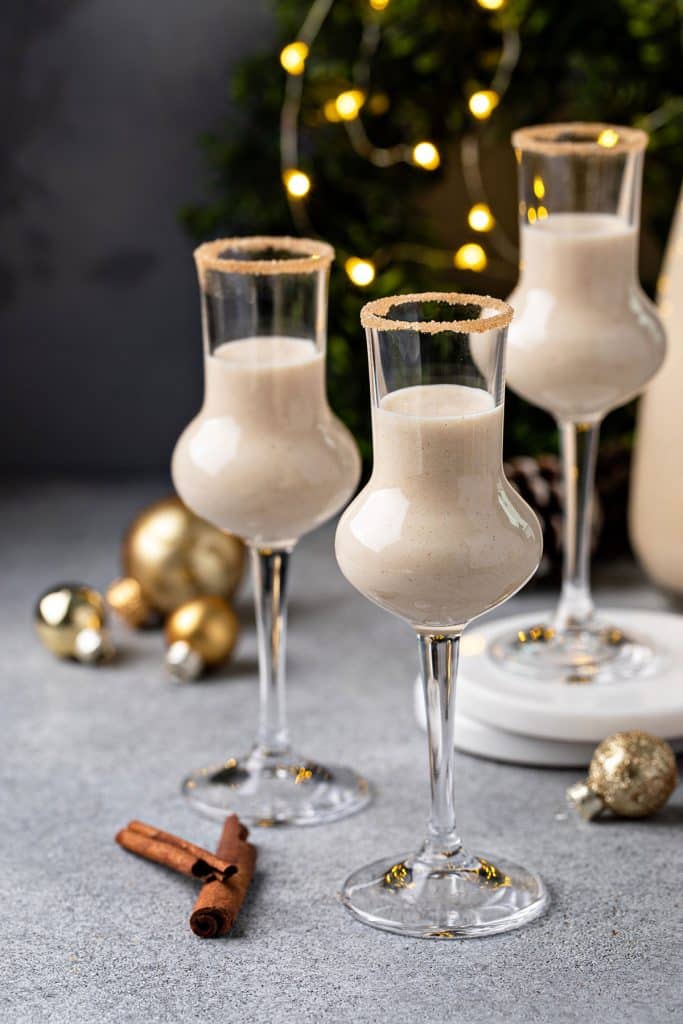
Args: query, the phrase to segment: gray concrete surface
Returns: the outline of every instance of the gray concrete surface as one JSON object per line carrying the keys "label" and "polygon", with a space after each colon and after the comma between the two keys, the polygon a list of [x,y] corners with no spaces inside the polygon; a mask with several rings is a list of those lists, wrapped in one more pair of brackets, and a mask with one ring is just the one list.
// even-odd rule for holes
{"label": "gray concrete surface", "polygon": [[[427,798],[426,742],[413,721],[411,699],[416,653],[409,629],[366,602],[345,584],[333,560],[329,527],[304,540],[293,564],[290,655],[290,711],[297,745],[312,756],[347,762],[366,772],[378,790],[372,808],[352,819],[317,830],[258,832],[259,874],[233,935],[215,942],[197,940],[187,925],[194,885],[122,852],[112,841],[117,828],[134,816],[211,845],[219,829],[184,807],[177,786],[183,770],[245,748],[255,724],[254,640],[248,592],[242,592],[243,639],[234,664],[214,679],[183,688],[170,685],[161,667],[161,636],[118,634],[122,654],[117,665],[95,670],[56,661],[38,645],[31,628],[31,607],[41,587],[75,577],[103,587],[117,570],[117,541],[127,520],[144,502],[164,492],[163,485],[32,485],[12,490],[2,501],[0,680],[0,1020],[4,1023],[190,1024],[198,1021],[285,1024],[485,1024],[659,1024],[683,1019],[681,976],[681,880],[682,792],[652,821],[584,825],[565,813],[564,789],[577,773],[514,768],[459,755],[457,773],[460,826],[470,845],[503,852],[540,869],[552,892],[552,908],[546,918],[519,932],[479,941],[443,943],[403,939],[366,928],[346,915],[335,895],[347,871],[381,854],[403,851],[417,840],[425,819]],[[613,603],[664,606],[664,598],[644,587],[634,570],[619,570],[602,579],[599,592]],[[546,594],[534,589],[513,606],[547,604]]]}

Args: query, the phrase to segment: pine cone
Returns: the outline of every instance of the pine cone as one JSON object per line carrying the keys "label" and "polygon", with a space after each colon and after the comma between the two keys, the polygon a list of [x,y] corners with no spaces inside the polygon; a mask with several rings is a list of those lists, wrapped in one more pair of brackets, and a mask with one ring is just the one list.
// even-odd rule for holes
{"label": "pine cone", "polygon": [[[504,463],[504,470],[509,481],[537,515],[541,526],[543,539],[543,552],[536,578],[549,577],[559,579],[562,571],[563,547],[562,531],[564,506],[564,491],[561,462],[557,455],[543,454],[537,457],[517,456]],[[596,550],[602,527],[602,515],[599,498],[596,492],[593,508],[591,549]]]}

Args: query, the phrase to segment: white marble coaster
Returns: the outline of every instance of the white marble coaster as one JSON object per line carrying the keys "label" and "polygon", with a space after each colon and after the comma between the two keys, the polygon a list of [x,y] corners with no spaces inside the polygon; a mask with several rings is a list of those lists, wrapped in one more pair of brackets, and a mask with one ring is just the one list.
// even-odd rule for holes
{"label": "white marble coaster", "polygon": [[[529,626],[530,613],[470,627],[463,636],[458,677],[458,711],[456,715],[456,747],[486,757],[526,764],[579,766],[587,763],[596,743],[617,730],[642,728],[675,743],[683,734],[683,616],[665,612],[601,609],[601,617],[631,632],[646,635],[663,651],[659,671],[640,681],[595,685],[570,685],[556,681],[527,680],[502,668],[489,657],[486,647],[492,637]],[[419,723],[424,727],[424,712],[420,683],[416,682],[415,708]]]}
{"label": "white marble coaster", "polygon": [[[596,744],[592,742],[587,743],[549,740],[519,734],[496,728],[469,718],[457,710],[455,726],[455,745],[458,750],[491,760],[524,765],[548,767],[571,767],[584,768],[588,766]],[[416,719],[422,730],[426,728],[425,711],[421,683],[418,678],[415,683],[414,702]],[[683,739],[668,738],[676,753],[683,751]]]}
{"label": "white marble coaster", "polygon": [[458,698],[460,709],[466,716],[504,730],[538,738],[595,743],[614,731],[640,728],[666,738],[683,736],[683,616],[665,612],[601,609],[601,617],[635,634],[647,635],[662,652],[660,669],[642,680],[605,684],[568,684],[555,680],[528,680],[494,662],[486,651],[489,641],[507,631],[514,632],[529,625],[529,614],[473,626],[465,633],[461,646]]}

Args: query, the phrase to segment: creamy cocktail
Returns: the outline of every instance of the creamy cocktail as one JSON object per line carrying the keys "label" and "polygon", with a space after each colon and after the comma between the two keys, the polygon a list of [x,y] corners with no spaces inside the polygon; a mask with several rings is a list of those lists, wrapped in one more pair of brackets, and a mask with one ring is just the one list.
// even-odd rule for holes
{"label": "creamy cocktail", "polygon": [[337,512],[354,492],[360,473],[360,459],[352,437],[328,406],[325,387],[327,281],[334,250],[323,242],[289,238],[224,239],[201,246],[195,254],[200,284],[204,338],[205,395],[202,409],[180,437],[173,458],[173,478],[180,497],[201,517],[244,538],[251,552],[258,635],[260,679],[260,716],[257,742],[249,753],[192,774],[184,781],[184,793],[197,808],[219,819],[233,811],[250,824],[316,824],[337,819],[360,809],[369,799],[368,783],[348,769],[318,764],[294,753],[290,747],[285,716],[285,647],[289,556],[298,539]]}
{"label": "creamy cocktail", "polygon": [[373,474],[368,484],[344,513],[337,532],[336,554],[343,573],[366,597],[421,629],[462,627],[467,622],[505,600],[521,586],[537,568],[541,542],[537,522],[502,472],[503,408],[486,389],[454,384],[432,384],[402,388],[384,395],[373,413]]}
{"label": "creamy cocktail", "polygon": [[[446,292],[378,299],[362,308],[361,319],[367,334],[371,380],[373,444],[372,478],[341,517],[336,536],[336,555],[343,574],[366,597],[404,620],[417,632],[429,738],[432,803],[427,835],[419,851],[381,860],[353,872],[341,891],[344,905],[365,924],[406,935],[446,938],[481,936],[518,927],[542,913],[548,900],[541,880],[527,869],[506,861],[475,856],[465,850],[455,826],[453,777],[454,763],[453,733],[459,639],[466,623],[509,598],[535,571],[541,552],[540,530],[534,514],[505,479],[502,466],[504,345],[512,310],[501,300]],[[395,794],[401,791],[402,775],[395,776]]]}
{"label": "creamy cocktail", "polygon": [[350,433],[332,413],[326,399],[324,355],[311,340],[275,336],[244,339],[223,343],[204,357],[205,399],[201,412],[185,430],[175,450],[173,460],[173,479],[179,494],[194,511],[208,521],[261,546],[293,542],[333,515],[347,500],[357,484],[360,470],[359,454]]}
{"label": "creamy cocktail", "polygon": [[640,290],[636,275],[638,234],[635,226],[617,215],[598,213],[574,213],[560,212],[520,227],[520,280],[509,300],[516,313],[508,335],[507,384],[523,397],[561,419],[580,420],[602,415],[637,394],[652,376],[661,362],[661,345],[652,343],[658,339],[654,307],[647,301],[631,301]]}
{"label": "creamy cocktail", "polygon": [[655,308],[642,291],[637,275],[640,193],[643,155],[647,140],[645,132],[617,126],[578,123],[525,128],[512,135],[518,161],[520,229],[520,279],[510,299],[516,313],[508,338],[507,383],[520,395],[551,413],[558,421],[563,459],[565,503],[563,584],[558,610],[544,622],[530,622],[528,630],[516,627],[493,644],[490,650],[502,666],[542,680],[578,683],[618,681],[654,671],[658,662],[648,643],[595,616],[589,581],[591,507],[600,423],[606,413],[638,394],[658,369],[665,354],[665,338]]}

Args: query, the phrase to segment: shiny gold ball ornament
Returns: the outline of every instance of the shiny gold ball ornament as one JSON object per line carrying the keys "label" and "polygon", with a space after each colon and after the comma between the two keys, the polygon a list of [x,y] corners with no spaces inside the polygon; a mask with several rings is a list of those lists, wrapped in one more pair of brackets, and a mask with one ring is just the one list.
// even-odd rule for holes
{"label": "shiny gold ball ornament", "polygon": [[206,669],[219,664],[227,659],[235,647],[239,632],[239,619],[225,600],[216,596],[205,596],[183,603],[168,617],[165,627],[167,646],[166,663],[172,675],[178,680],[187,681],[198,678]]}
{"label": "shiny gold ball ornament", "polygon": [[[141,597],[150,609],[165,613],[171,612],[184,602],[206,595],[216,595],[229,600],[241,581],[245,562],[245,548],[241,540],[210,525],[190,511],[177,497],[169,497],[155,503],[139,514],[129,527],[123,540],[122,561],[125,576],[138,582]],[[138,609],[122,614],[127,621],[143,615],[138,601]]]}
{"label": "shiny gold ball ornament", "polygon": [[127,625],[133,628],[142,628],[146,626],[155,624],[158,620],[158,615],[144,596],[140,583],[134,578],[129,576],[120,578],[112,582],[106,592],[106,602]]}
{"label": "shiny gold ball ornament", "polygon": [[679,781],[674,751],[666,741],[640,730],[614,733],[598,745],[592,758],[587,779],[567,789],[568,798],[586,820],[592,820],[608,809],[620,817],[635,818],[644,817],[654,813],[665,804]]}
{"label": "shiny gold ball ornament", "polygon": [[113,657],[114,651],[106,629],[106,609],[104,600],[98,592],[84,584],[64,583],[49,588],[39,597],[35,610],[35,626],[39,637],[45,647],[60,658],[72,658],[84,663],[94,664]]}

